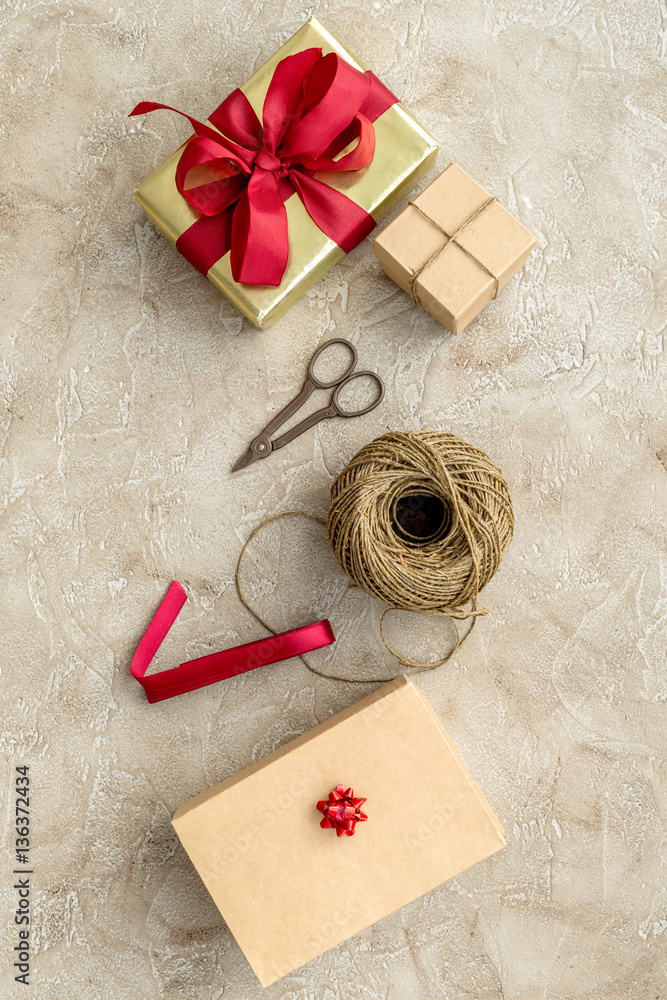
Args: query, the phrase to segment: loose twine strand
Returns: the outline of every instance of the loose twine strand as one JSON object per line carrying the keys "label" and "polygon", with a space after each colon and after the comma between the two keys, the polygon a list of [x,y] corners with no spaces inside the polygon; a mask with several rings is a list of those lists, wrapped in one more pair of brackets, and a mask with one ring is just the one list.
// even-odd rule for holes
{"label": "loose twine strand", "polygon": [[[502,473],[483,451],[452,435],[438,430],[388,433],[363,447],[334,481],[327,520],[306,512],[292,511],[274,515],[256,527],[244,545],[237,564],[236,583],[241,602],[269,632],[277,632],[250,604],[242,584],[242,563],[249,545],[262,529],[282,517],[301,515],[326,526],[335,557],[354,585],[388,606],[381,616],[380,631],[385,648],[404,665],[422,673],[445,664],[467,639],[479,618],[489,611],[478,606],[478,593],[495,573],[513,535],[514,521],[510,495]],[[385,638],[384,623],[388,613],[399,610],[449,618],[456,629],[456,645],[445,655],[432,663],[413,660],[396,651]],[[441,530],[427,541],[403,538],[396,530],[396,506],[401,499],[418,496],[441,500],[447,516]],[[300,657],[310,671],[323,677],[355,683],[383,683],[394,677],[349,677],[319,671],[304,656]],[[472,618],[469,631],[462,637],[458,623]]]}
{"label": "loose twine strand", "polygon": [[499,289],[499,278],[467,248],[458,242],[457,238],[484,212],[489,208],[491,204],[498,200],[495,196],[490,198],[477,210],[450,236],[440,224],[429,215],[414,201],[408,202],[447,238],[445,243],[432,254],[429,259],[412,274],[409,281],[409,293],[415,305],[420,305],[416,289],[416,283],[421,275],[442,253],[453,242],[470,257],[494,280],[495,284],[493,299],[497,297]]}

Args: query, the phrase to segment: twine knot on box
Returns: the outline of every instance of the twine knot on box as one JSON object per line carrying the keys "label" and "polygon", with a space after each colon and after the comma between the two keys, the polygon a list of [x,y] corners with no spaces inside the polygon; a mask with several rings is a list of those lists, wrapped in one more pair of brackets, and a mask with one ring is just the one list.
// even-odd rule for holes
{"label": "twine knot on box", "polygon": [[445,241],[425,262],[412,273],[409,282],[409,293],[414,304],[420,305],[417,290],[417,283],[423,272],[433,264],[450,244],[455,244],[480,266],[494,281],[493,299],[497,298],[500,285],[498,276],[494,273],[470,250],[458,241],[458,237],[481,215],[494,203],[498,200],[496,196],[491,196],[473,213],[450,236],[439,223],[428,214],[413,199],[408,203],[443,234]]}

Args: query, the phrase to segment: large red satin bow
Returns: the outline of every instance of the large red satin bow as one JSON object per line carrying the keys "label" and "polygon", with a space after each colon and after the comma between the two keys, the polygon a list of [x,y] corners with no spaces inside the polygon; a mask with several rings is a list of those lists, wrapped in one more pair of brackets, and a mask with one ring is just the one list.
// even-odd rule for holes
{"label": "large red satin bow", "polygon": [[[288,262],[289,244],[285,200],[296,192],[316,225],[347,253],[376,226],[372,216],[344,194],[313,175],[319,171],[358,171],[371,164],[375,143],[374,121],[398,100],[371,72],[362,73],[335,53],[322,56],[321,48],[310,48],[281,59],[276,67],[263,104],[263,125],[242,90],[235,89],[209,117],[214,129],[167,105],[141,101],[129,116],[160,109],[176,111],[190,121],[196,134],[184,148],[175,174],[178,191],[202,216],[177,239],[177,249],[203,274],[231,249],[231,270],[236,283],[279,285]],[[358,145],[338,160],[333,158],[355,139]]]}

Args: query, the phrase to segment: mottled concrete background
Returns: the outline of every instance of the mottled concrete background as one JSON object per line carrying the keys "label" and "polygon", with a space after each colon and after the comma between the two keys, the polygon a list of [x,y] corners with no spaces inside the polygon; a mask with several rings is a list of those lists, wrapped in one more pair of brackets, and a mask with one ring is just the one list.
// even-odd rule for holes
{"label": "mottled concrete background", "polygon": [[[0,244],[3,416],[1,559],[2,835],[0,960],[2,996],[62,1000],[309,998],[493,1000],[663,1000],[667,997],[666,674],[667,621],[665,368],[666,12],[665,0],[454,0],[434,2],[173,2],[10,2],[0,7]],[[159,665],[264,635],[237,599],[232,579],[242,542],[263,518],[282,509],[325,513],[330,482],[360,444],[391,428],[445,427],[487,450],[503,469],[515,500],[516,538],[483,599],[492,613],[451,664],[419,679],[507,829],[507,849],[262,993],[170,828],[170,815],[181,802],[296,736],[373,688],[317,679],[297,659],[150,708],[128,669],[135,645],[173,576],[183,581],[191,598],[157,660]],[[204,116],[246,78],[313,12],[382,77],[441,142],[440,170],[454,159],[503,200],[538,237],[526,269],[462,336],[453,339],[381,274],[367,240],[271,330],[261,335],[244,322],[147,222],[132,198],[132,188],[188,134],[188,124],[164,113],[142,121],[125,117],[137,100],[153,98]],[[297,625],[329,612],[342,640],[326,662],[331,671],[396,672],[377,640],[378,605],[349,592],[316,525],[284,520],[254,550],[250,570],[258,603],[276,624]],[[246,472],[230,478],[227,470],[267,419],[295,392],[313,348],[332,334],[348,336],[388,384],[386,403],[361,421],[331,421]],[[13,983],[13,768],[24,762],[32,769],[33,957],[31,991]],[[392,638],[413,655],[433,655],[449,636],[407,616],[392,626]]]}

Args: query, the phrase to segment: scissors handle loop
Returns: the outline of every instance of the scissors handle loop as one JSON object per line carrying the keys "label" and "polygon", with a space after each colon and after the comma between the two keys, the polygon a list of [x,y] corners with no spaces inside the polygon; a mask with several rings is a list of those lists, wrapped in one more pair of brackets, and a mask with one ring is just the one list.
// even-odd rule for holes
{"label": "scissors handle loop", "polygon": [[[331,405],[334,408],[336,415],[347,418],[361,416],[371,411],[377,407],[383,399],[385,391],[384,382],[377,373],[370,371],[359,371],[349,375],[340,383],[333,393]],[[376,383],[378,390],[376,397],[365,407],[360,409],[347,409],[339,402],[339,394],[348,387],[352,381],[365,377]]]}
{"label": "scissors handle loop", "polygon": [[[356,365],[358,358],[357,350],[351,342],[342,338],[334,338],[324,343],[316,350],[311,359],[308,368],[308,378],[317,388],[324,389],[332,388],[340,384],[351,375]],[[351,360],[344,372],[327,381],[318,378],[315,372],[315,366],[319,357],[333,345],[341,344],[351,352]]]}

